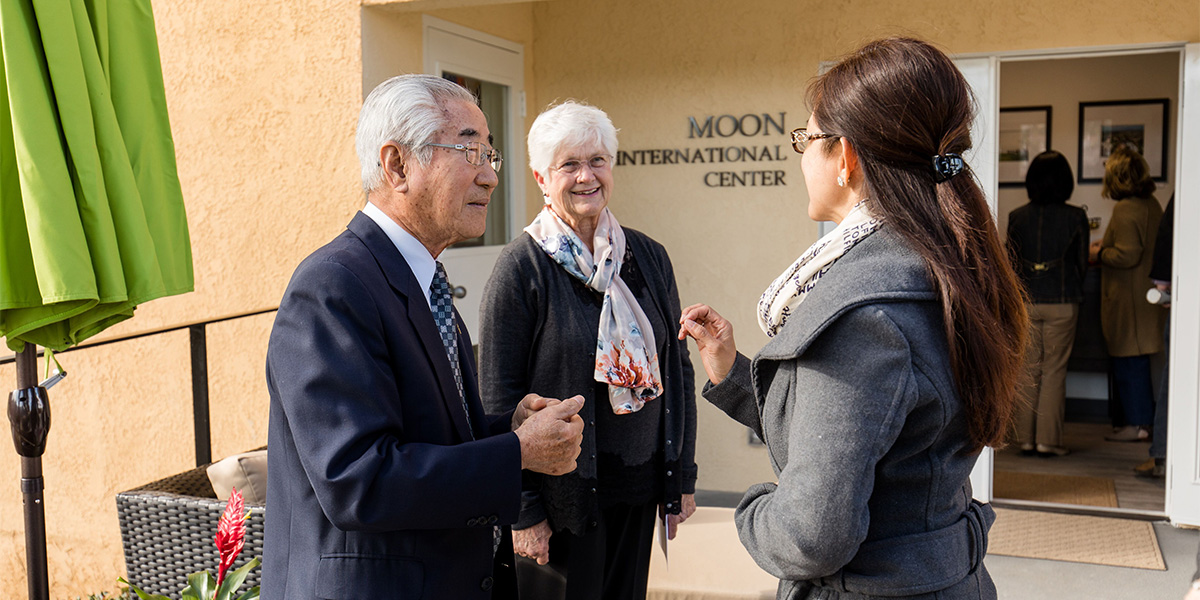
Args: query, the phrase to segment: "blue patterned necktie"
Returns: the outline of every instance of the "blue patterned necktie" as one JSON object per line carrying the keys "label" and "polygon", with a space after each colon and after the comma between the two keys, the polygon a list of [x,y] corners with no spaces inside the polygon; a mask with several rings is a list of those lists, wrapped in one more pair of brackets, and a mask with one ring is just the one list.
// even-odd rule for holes
{"label": "blue patterned necktie", "polygon": [[[471,425],[468,407],[465,398],[462,373],[458,352],[456,326],[453,310],[453,304],[448,279],[443,264],[436,261],[436,270],[430,286],[430,295],[431,309],[453,372],[457,388],[469,429]],[[497,526],[493,526],[493,555],[495,555],[501,542],[501,529]],[[472,429],[470,438],[474,439],[474,434]]]}
{"label": "blue patterned necktie", "polygon": [[442,263],[436,261],[436,270],[430,286],[430,299],[432,312],[451,366],[459,395],[467,421],[469,429],[471,428],[469,412],[465,397],[462,373],[458,352],[456,329],[456,322],[453,312],[453,304],[447,276]]}

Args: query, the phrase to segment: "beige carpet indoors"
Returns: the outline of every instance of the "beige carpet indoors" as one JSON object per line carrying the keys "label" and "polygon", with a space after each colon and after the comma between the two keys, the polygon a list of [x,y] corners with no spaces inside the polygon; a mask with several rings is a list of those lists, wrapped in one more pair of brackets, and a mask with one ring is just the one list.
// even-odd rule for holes
{"label": "beige carpet indoors", "polygon": [[[997,519],[989,535],[989,554],[1157,570],[1166,569],[1152,523],[1125,519],[997,508]],[[1106,507],[1117,507],[1117,500],[1113,480],[1104,478],[1010,472],[997,470],[994,474],[995,496],[999,498]]]}

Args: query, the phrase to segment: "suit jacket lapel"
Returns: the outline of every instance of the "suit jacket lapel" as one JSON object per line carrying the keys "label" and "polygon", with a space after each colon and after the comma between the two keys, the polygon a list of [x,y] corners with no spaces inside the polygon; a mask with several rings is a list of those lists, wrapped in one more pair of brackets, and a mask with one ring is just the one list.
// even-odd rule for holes
{"label": "suit jacket lapel", "polygon": [[[425,300],[424,293],[403,256],[387,236],[371,218],[359,211],[347,227],[362,240],[376,260],[391,286],[407,307],[406,315],[421,342],[427,357],[437,377],[443,403],[461,438],[465,441],[473,439],[458,393],[451,366],[430,309]],[[463,374],[465,388],[467,374],[464,368]],[[462,347],[460,342],[460,360]]]}

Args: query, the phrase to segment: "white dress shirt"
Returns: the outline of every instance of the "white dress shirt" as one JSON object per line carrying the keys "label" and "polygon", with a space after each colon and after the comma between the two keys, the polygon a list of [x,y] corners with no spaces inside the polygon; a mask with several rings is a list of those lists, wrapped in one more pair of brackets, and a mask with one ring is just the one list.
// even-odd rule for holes
{"label": "white dress shirt", "polygon": [[423,293],[428,304],[430,304],[430,287],[436,268],[435,260],[424,245],[411,234],[387,215],[379,208],[368,201],[362,212],[378,224],[402,255],[412,271]]}

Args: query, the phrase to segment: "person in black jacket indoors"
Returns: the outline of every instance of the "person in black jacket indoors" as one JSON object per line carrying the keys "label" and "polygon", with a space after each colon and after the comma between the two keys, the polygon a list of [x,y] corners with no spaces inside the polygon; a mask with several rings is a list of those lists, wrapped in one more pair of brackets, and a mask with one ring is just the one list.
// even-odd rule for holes
{"label": "person in black jacket indoors", "polygon": [[1010,212],[1007,231],[1007,245],[1017,273],[1027,293],[1031,326],[1026,356],[1027,379],[1022,387],[1022,402],[1017,421],[1017,442],[1026,455],[1062,456],[1070,452],[1061,443],[1065,405],[1065,380],[1068,360],[1073,346],[1079,306],[1083,299],[1083,280],[1087,268],[1089,233],[1087,214],[1082,208],[1066,204],[1074,189],[1074,178],[1066,158],[1060,152],[1049,150],[1035,157],[1028,168],[1025,184],[1030,202]]}

